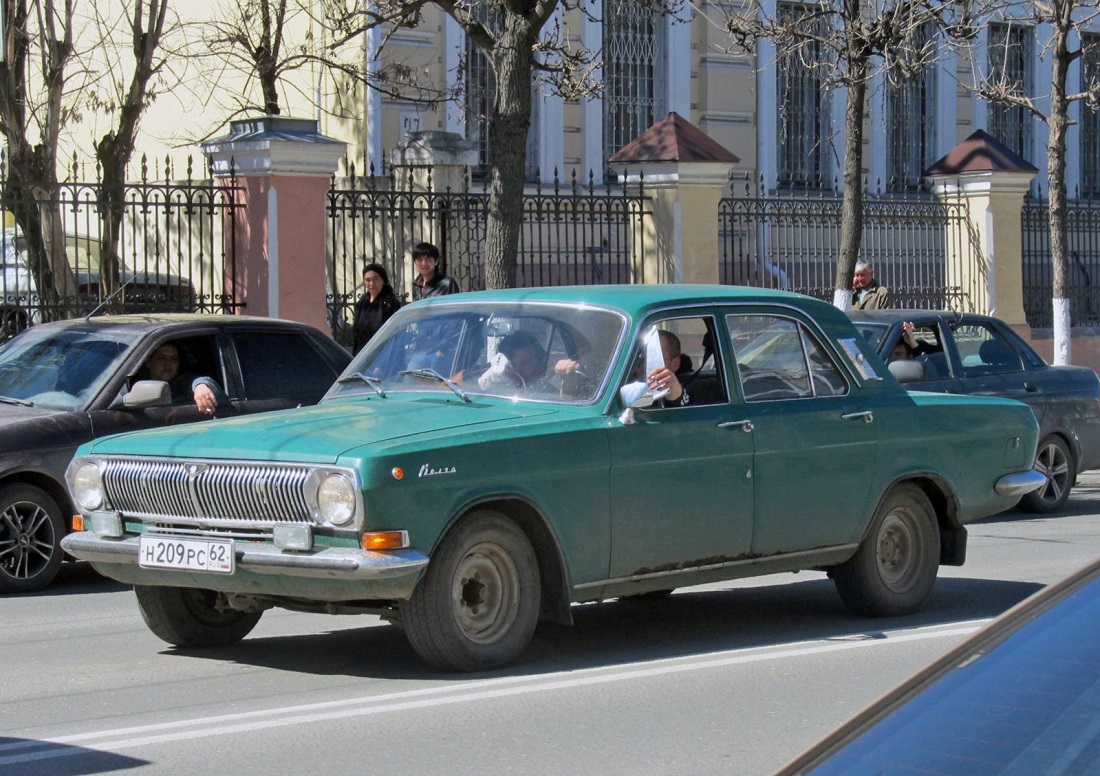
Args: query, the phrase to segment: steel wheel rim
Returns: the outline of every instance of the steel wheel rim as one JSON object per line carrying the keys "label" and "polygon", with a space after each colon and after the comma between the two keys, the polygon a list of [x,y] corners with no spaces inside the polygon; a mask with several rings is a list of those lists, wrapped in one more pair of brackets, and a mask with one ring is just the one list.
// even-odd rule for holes
{"label": "steel wheel rim", "polygon": [[880,527],[876,550],[876,562],[879,574],[885,585],[896,592],[902,592],[912,587],[918,571],[923,551],[920,541],[920,530],[914,517],[907,511],[898,510],[892,512],[885,517]]}
{"label": "steel wheel rim", "polygon": [[1040,451],[1036,458],[1035,470],[1043,474],[1046,479],[1046,483],[1038,492],[1039,498],[1046,502],[1053,503],[1058,501],[1069,487],[1069,464],[1068,459],[1059,445],[1052,443],[1048,443]]}
{"label": "steel wheel rim", "polygon": [[497,544],[481,543],[470,549],[459,562],[452,582],[452,609],[457,625],[467,639],[478,644],[492,644],[507,633],[514,623],[518,614],[519,573],[513,558]]}
{"label": "steel wheel rim", "polygon": [[47,511],[34,502],[19,501],[10,505],[0,513],[0,570],[14,579],[31,579],[43,572],[52,559],[56,541],[54,528]]}

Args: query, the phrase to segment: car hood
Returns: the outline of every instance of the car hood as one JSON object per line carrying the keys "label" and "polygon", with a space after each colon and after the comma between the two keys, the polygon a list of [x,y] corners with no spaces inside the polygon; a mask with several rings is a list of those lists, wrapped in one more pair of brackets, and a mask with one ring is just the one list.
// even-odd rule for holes
{"label": "car hood", "polygon": [[331,463],[356,448],[422,435],[445,433],[455,429],[513,422],[521,419],[554,414],[559,409],[551,405],[476,400],[470,403],[435,397],[397,397],[391,394],[389,398],[361,398],[333,401],[318,406],[288,410],[117,435],[100,439],[80,451],[84,453],[146,455],[179,457]]}

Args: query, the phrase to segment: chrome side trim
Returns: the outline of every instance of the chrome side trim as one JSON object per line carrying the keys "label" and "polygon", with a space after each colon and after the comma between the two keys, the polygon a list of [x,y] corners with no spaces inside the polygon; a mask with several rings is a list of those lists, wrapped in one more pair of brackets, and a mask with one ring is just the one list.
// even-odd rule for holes
{"label": "chrome side trim", "polygon": [[[805,551],[757,557],[696,566],[686,567],[629,575],[573,585],[573,589],[579,590],[657,578],[678,576],[738,567],[745,567],[775,562],[781,560],[785,562],[802,557],[816,556],[828,553],[854,552],[859,547],[858,542]],[[695,584],[689,581],[685,584]]]}

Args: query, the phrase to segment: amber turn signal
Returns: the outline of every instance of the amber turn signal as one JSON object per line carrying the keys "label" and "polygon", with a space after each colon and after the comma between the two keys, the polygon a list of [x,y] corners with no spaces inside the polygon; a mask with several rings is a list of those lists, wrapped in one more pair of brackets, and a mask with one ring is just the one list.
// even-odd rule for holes
{"label": "amber turn signal", "polygon": [[72,530],[75,532],[79,532],[84,531],[83,515],[79,514],[74,514],[72,517]]}
{"label": "amber turn signal", "polygon": [[363,549],[376,551],[383,550],[390,550],[403,549],[408,546],[408,535],[407,531],[402,530],[392,531],[370,532],[363,534],[362,539],[362,545]]}

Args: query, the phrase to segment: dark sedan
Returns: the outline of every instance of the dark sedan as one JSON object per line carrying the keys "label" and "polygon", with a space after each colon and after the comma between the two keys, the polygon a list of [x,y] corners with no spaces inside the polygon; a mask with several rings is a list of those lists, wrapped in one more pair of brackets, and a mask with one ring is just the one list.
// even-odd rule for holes
{"label": "dark sedan", "polygon": [[[1100,467],[1100,380],[1091,368],[1049,365],[1003,321],[984,315],[936,311],[882,310],[874,311],[852,311],[849,316],[886,362],[892,362],[891,369],[910,390],[1002,396],[1030,404],[1040,425],[1040,441],[1035,468],[1047,477],[1047,485],[1023,498],[1019,508],[1034,512],[1050,512],[1062,508],[1079,472]],[[912,322],[915,348],[903,343],[903,323]]]}
{"label": "dark sedan", "polygon": [[[0,592],[26,592],[41,589],[55,577],[64,558],[59,544],[74,510],[64,484],[64,472],[77,446],[99,436],[160,425],[189,423],[211,417],[196,406],[189,389],[191,376],[211,378],[229,399],[215,413],[221,417],[316,403],[351,359],[331,338],[310,327],[287,321],[231,316],[199,315],[135,315],[70,320],[35,326],[0,346]],[[149,356],[164,344],[173,344],[186,380],[184,390],[171,394],[167,383],[145,380]]]}

